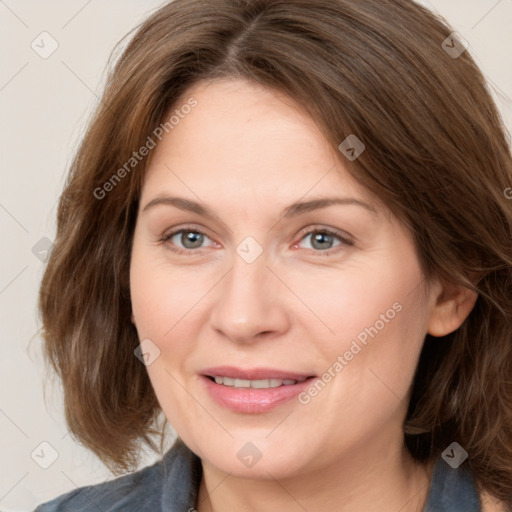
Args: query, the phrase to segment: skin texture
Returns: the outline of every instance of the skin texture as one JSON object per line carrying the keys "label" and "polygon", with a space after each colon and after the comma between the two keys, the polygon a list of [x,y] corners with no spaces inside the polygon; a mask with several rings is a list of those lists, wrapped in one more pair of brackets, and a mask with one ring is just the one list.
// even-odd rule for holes
{"label": "skin texture", "polygon": [[[425,335],[441,336],[457,329],[472,309],[477,296],[468,290],[434,280],[427,288],[410,234],[384,206],[349,175],[336,148],[330,147],[312,120],[290,98],[240,79],[197,84],[183,98],[196,98],[198,105],[156,147],[145,179],[133,242],[130,277],[134,322],[141,340],[151,339],[161,354],[147,369],[161,407],[179,436],[202,459],[203,471],[198,508],[200,512],[212,510],[265,511],[337,510],[342,512],[423,510],[433,468],[416,465],[405,453],[401,425],[405,417],[410,387]],[[207,393],[198,374],[208,366],[269,367],[320,376],[351,347],[352,341],[398,302],[402,308],[306,406],[294,399],[265,414],[236,413],[217,404]],[[376,214],[358,205],[335,205],[283,219],[281,213],[288,204],[327,196],[356,198],[373,206]],[[215,217],[211,219],[164,204],[142,211],[151,200],[163,194],[183,197],[206,205]],[[235,250],[247,236],[252,236],[264,252],[253,262],[248,264]],[[236,454],[249,441],[263,454],[254,467],[245,467]],[[206,234],[195,246],[179,233],[164,243],[161,237],[181,228]],[[314,244],[315,234],[323,229],[337,230],[350,244],[335,238]],[[187,254],[172,253],[171,248],[183,249]]]}

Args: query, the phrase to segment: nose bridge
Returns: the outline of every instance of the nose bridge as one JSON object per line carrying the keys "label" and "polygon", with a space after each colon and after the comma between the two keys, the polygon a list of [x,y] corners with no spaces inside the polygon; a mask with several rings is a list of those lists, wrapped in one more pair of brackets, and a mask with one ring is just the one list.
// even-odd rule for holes
{"label": "nose bridge", "polygon": [[222,281],[219,300],[215,303],[211,318],[213,327],[235,340],[249,340],[264,332],[276,331],[284,328],[286,315],[281,306],[278,295],[279,291],[278,283],[273,283],[276,279],[267,267],[268,263],[267,255],[262,248],[251,236],[247,238],[236,247],[236,252],[233,256],[231,269]]}

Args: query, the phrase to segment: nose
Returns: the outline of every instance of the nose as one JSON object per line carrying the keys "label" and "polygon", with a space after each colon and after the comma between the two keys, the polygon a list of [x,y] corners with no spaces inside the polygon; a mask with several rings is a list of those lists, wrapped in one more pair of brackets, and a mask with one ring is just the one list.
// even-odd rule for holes
{"label": "nose", "polygon": [[234,341],[243,343],[272,338],[284,333],[289,328],[289,312],[286,306],[286,288],[276,276],[276,270],[267,268],[268,263],[264,253],[252,263],[248,263],[235,253],[232,267],[216,288],[218,297],[214,304],[210,319],[213,329]]}

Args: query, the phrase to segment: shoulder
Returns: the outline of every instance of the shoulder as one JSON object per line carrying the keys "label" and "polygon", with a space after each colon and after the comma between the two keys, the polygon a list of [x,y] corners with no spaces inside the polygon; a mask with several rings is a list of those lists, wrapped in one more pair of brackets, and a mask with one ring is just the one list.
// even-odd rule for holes
{"label": "shoulder", "polygon": [[64,494],[37,507],[36,512],[84,512],[94,510],[106,510],[110,512],[153,511],[171,507],[175,503],[183,504],[195,500],[200,479],[200,459],[187,448],[179,437],[172,447],[163,458],[152,465],[137,471],[100,484],[82,487]]}
{"label": "shoulder", "polygon": [[78,512],[93,510],[110,510],[114,511],[123,510],[139,510],[137,503],[141,500],[145,501],[150,496],[154,496],[158,486],[162,479],[161,463],[159,462],[141,470],[100,484],[82,487],[62,495],[38,507],[35,512],[65,512],[69,511]]}
{"label": "shoulder", "polygon": [[451,465],[440,456],[436,460],[431,481],[431,487],[427,497],[425,512],[512,512],[504,502],[498,500],[488,492],[478,486],[473,474],[468,465]]}

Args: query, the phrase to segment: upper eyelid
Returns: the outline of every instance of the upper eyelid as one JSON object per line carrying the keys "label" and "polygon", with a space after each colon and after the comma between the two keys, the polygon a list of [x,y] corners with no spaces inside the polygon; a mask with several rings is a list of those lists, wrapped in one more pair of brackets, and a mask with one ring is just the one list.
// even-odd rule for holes
{"label": "upper eyelid", "polygon": [[206,232],[204,229],[191,226],[185,226],[177,229],[172,229],[167,232],[167,231],[163,234],[161,238],[164,239],[169,239],[177,234],[185,231],[196,232],[201,234],[211,239],[211,238]]}

